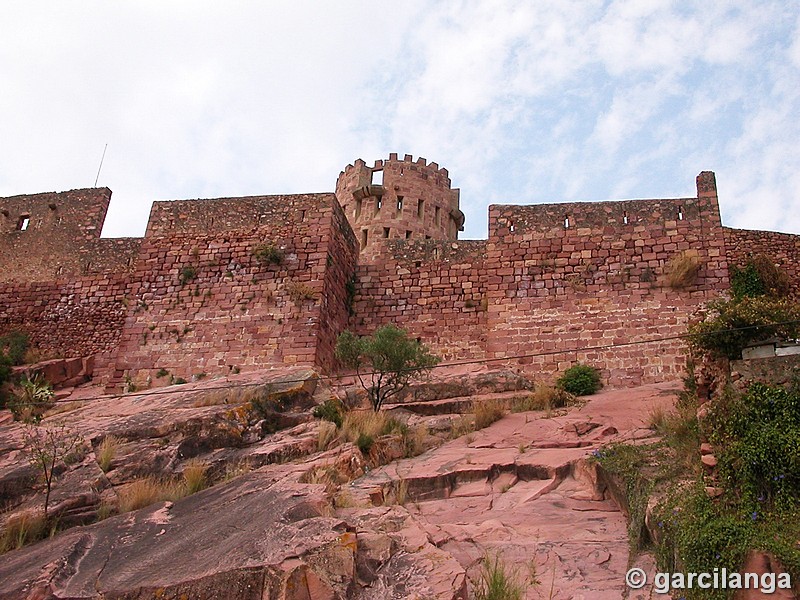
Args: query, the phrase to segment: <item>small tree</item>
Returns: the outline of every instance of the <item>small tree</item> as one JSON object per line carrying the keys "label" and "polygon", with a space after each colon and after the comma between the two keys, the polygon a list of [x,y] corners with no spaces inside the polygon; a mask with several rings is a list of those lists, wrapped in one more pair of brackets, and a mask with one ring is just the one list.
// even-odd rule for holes
{"label": "small tree", "polygon": [[72,451],[76,449],[81,437],[69,431],[64,423],[56,425],[48,426],[39,426],[32,424],[27,424],[23,431],[24,442],[29,461],[43,476],[46,490],[44,504],[44,515],[47,519],[49,502],[56,469]]}
{"label": "small tree", "polygon": [[347,330],[338,337],[336,348],[336,356],[345,367],[354,369],[363,388],[367,391],[374,412],[378,412],[386,399],[397,394],[405,388],[414,376],[426,374],[441,360],[433,355],[425,345],[407,336],[407,332],[393,325],[387,325],[377,329],[372,336],[359,337]]}

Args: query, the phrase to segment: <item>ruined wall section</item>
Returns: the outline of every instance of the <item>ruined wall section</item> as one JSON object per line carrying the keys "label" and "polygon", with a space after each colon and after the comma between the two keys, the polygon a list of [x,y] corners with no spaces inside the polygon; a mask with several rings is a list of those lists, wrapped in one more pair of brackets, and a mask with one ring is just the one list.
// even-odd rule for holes
{"label": "ruined wall section", "polygon": [[794,295],[800,295],[800,235],[789,234],[765,231],[733,229],[725,227],[724,232],[729,263],[733,266],[744,267],[750,258],[759,255],[769,256],[790,278]]}
{"label": "ruined wall section", "polygon": [[[340,300],[344,293],[334,289],[340,279],[334,276],[326,278],[330,245],[341,244],[341,233],[332,233],[335,197],[330,193],[286,196],[266,196],[230,199],[158,202],[154,205],[133,278],[136,283],[124,327],[111,384],[129,378],[136,382],[168,383],[168,377],[188,379],[206,374],[256,369],[276,364],[300,364],[329,366],[330,356],[317,350],[321,329],[323,296],[327,293]],[[280,255],[280,261],[270,262],[264,253],[267,248]],[[341,277],[346,276],[347,267],[342,266]],[[334,313],[345,309],[334,306]],[[332,334],[326,330],[325,341]]]}
{"label": "ruined wall section", "polygon": [[[633,342],[685,334],[689,315],[703,302],[729,287],[725,249],[713,173],[698,175],[698,198],[531,206],[491,206],[487,259],[492,268],[487,288],[489,337],[486,355],[490,357],[536,355],[519,361],[534,373],[554,375],[578,361],[602,365],[604,380],[613,385],[635,385],[681,375],[685,367],[684,344],[677,340],[644,345],[627,345]],[[694,283],[685,289],[672,289],[667,282],[667,265],[672,258],[686,251],[697,256],[702,266]],[[581,348],[614,345],[618,348],[585,351]],[[566,349],[580,350],[564,354]]]}
{"label": "ruined wall section", "polygon": [[420,157],[415,162],[410,154],[399,159],[395,152],[386,160],[377,160],[371,168],[361,159],[346,167],[337,180],[336,195],[355,233],[361,248],[360,261],[380,260],[390,240],[457,239],[459,230],[463,230],[464,217],[459,208],[459,189],[452,189],[448,171],[437,164]]}
{"label": "ruined wall section", "polygon": [[96,188],[0,198],[0,282],[39,282],[78,277],[94,273],[118,274],[131,271],[138,250],[139,240],[127,238],[119,239],[99,239],[111,195],[109,188]]}
{"label": "ruined wall section", "polygon": [[354,301],[356,276],[356,267],[358,256],[358,243],[345,215],[337,201],[333,199],[331,203],[331,216],[326,239],[323,239],[323,246],[327,248],[320,308],[321,319],[316,348],[315,364],[324,365],[328,371],[335,363],[335,346],[339,334],[347,328]]}
{"label": "ruined wall section", "polygon": [[357,268],[357,283],[353,314],[350,320],[350,329],[360,335],[369,335],[379,326],[391,323],[407,330],[412,337],[418,337],[444,360],[475,359],[484,358],[487,338],[487,306],[486,287],[492,276],[486,264],[486,241],[390,240],[381,260],[359,264]]}

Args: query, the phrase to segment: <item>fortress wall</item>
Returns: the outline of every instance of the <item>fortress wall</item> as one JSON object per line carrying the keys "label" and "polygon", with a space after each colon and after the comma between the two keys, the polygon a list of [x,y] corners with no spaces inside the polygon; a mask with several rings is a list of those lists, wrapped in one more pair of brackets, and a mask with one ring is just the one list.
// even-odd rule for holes
{"label": "fortress wall", "polygon": [[484,358],[487,337],[486,288],[490,273],[485,263],[486,241],[406,240],[388,240],[386,250],[381,260],[365,264],[359,264],[357,268],[357,291],[350,323],[351,330],[360,335],[370,334],[379,326],[392,323],[409,331],[411,337],[418,337],[445,360]]}
{"label": "fortress wall", "polygon": [[127,292],[130,284],[127,274],[100,274],[65,280],[31,283],[19,282],[0,284],[0,334],[16,329],[27,332],[33,344],[46,356],[76,357],[112,352],[117,346],[127,310]]}
{"label": "fortress wall", "polygon": [[796,235],[766,231],[734,229],[725,227],[723,228],[729,263],[739,267],[745,266],[749,258],[761,254],[770,257],[790,278],[793,285],[792,289],[795,294],[800,294],[800,235]]}
{"label": "fortress wall", "polygon": [[[331,236],[334,194],[300,195],[155,203],[134,276],[136,283],[122,334],[114,378],[130,377],[139,383],[149,378],[156,384],[166,380],[155,375],[161,368],[187,380],[202,373],[225,373],[280,364],[316,364],[329,245],[341,235]],[[279,265],[260,263],[255,252],[261,244],[273,244],[284,256]],[[329,360],[323,351],[318,360]]]}
{"label": "fortress wall", "polygon": [[99,239],[111,195],[109,188],[98,188],[0,198],[0,282],[40,282],[82,276],[93,273],[114,273],[129,272],[138,249],[138,239]]}
{"label": "fortress wall", "polygon": [[[698,176],[698,198],[531,206],[490,206],[490,237],[487,247],[487,261],[494,268],[488,282],[488,328],[487,357],[539,354],[519,361],[534,374],[553,375],[578,361],[602,365],[604,380],[613,385],[636,385],[681,375],[685,365],[682,341],[672,341],[602,350],[584,350],[589,347],[613,345],[685,334],[689,316],[699,305],[728,287],[725,246],[712,174]],[[684,250],[697,254],[702,266],[694,284],[685,289],[672,289],[667,282],[667,263]],[[559,353],[568,349],[580,349],[576,352]]]}

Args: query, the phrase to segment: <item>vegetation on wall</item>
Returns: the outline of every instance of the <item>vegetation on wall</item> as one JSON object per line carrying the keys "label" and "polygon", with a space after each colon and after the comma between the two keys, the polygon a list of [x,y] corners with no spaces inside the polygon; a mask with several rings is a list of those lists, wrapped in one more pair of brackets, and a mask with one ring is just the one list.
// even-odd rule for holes
{"label": "vegetation on wall", "polygon": [[282,250],[272,243],[263,243],[256,246],[253,250],[253,255],[259,264],[266,265],[279,265],[283,262],[284,254]]}
{"label": "vegetation on wall", "polygon": [[731,291],[734,298],[739,299],[747,297],[768,296],[778,298],[788,295],[791,287],[791,282],[789,276],[769,258],[763,255],[758,255],[748,260],[744,267],[732,266],[730,270]]}

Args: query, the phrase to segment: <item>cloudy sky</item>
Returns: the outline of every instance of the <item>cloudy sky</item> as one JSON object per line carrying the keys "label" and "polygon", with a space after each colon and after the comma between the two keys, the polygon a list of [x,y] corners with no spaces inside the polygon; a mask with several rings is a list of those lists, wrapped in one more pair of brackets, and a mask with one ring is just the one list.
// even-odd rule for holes
{"label": "cloudy sky", "polygon": [[392,152],[423,156],[448,168],[468,219],[464,237],[485,238],[488,204],[694,196],[694,177],[702,170],[716,171],[724,222],[732,227],[800,232],[800,6],[795,0],[755,1],[578,0],[405,2],[361,1],[79,1],[5,0],[0,31],[0,196],[93,186],[104,147],[108,146],[98,184],[114,191],[104,236],[142,235],[152,200],[331,191],[340,170],[359,156],[369,163]]}

